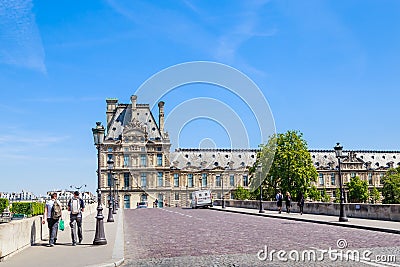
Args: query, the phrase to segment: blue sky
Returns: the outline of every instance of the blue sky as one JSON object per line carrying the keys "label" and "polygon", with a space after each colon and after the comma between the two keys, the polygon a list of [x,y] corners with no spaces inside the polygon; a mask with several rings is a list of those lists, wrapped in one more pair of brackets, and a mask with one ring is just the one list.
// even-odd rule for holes
{"label": "blue sky", "polygon": [[[2,0],[0,4],[0,116],[2,124],[0,135],[0,162],[1,174],[0,191],[30,190],[37,194],[56,188],[62,189],[86,184],[92,192],[96,186],[96,151],[93,145],[91,129],[99,119],[105,124],[105,99],[113,96],[125,104],[143,82],[156,73],[175,64],[192,61],[214,61],[234,67],[245,74],[256,83],[269,103],[278,133],[294,129],[302,131],[310,149],[332,149],[336,142],[341,142],[345,149],[388,150],[400,150],[398,138],[400,109],[398,104],[400,97],[400,1],[389,1],[158,1],[54,1]],[[182,102],[199,97],[210,97],[227,103],[242,119],[251,121],[251,113],[246,106],[228,92],[214,86],[194,84],[178,88],[163,97],[166,104],[166,115]],[[206,138],[219,147],[230,146],[223,128],[209,120],[194,120],[184,127],[179,138],[180,146],[193,147]],[[250,134],[258,129],[250,121],[246,129]],[[257,140],[251,140],[251,146],[257,146]]]}

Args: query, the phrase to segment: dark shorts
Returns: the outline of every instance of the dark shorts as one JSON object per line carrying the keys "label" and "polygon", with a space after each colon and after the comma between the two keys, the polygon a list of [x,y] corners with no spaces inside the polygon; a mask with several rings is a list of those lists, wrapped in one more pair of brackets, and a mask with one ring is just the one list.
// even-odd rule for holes
{"label": "dark shorts", "polygon": [[282,207],[282,201],[277,201],[277,205],[278,207]]}

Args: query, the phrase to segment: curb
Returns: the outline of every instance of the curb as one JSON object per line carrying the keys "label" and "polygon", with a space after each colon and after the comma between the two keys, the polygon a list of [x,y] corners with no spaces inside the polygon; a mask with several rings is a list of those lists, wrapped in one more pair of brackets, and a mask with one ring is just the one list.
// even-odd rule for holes
{"label": "curb", "polygon": [[115,239],[112,257],[112,260],[116,260],[113,262],[103,263],[94,265],[86,266],[84,267],[117,267],[123,264],[124,260],[124,243],[125,245],[124,238],[124,222],[123,209],[120,209],[120,211],[118,214],[118,222],[117,231]]}
{"label": "curb", "polygon": [[266,217],[273,218],[290,220],[295,221],[299,221],[313,223],[331,225],[344,227],[351,228],[368,230],[373,231],[383,232],[395,234],[400,234],[400,230],[384,228],[380,228],[376,227],[368,226],[357,225],[344,223],[334,222],[323,221],[310,219],[287,217],[273,215],[262,213],[251,213],[246,211],[228,210],[223,210],[220,208],[211,208],[213,207],[209,208],[216,211],[235,213],[249,215]]}

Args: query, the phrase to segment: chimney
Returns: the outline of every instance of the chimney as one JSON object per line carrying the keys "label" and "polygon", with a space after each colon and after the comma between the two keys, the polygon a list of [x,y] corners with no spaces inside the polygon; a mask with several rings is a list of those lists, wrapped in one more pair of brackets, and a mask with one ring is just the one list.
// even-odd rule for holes
{"label": "chimney", "polygon": [[109,128],[111,121],[116,111],[117,103],[118,103],[118,99],[114,98],[108,98],[107,100],[106,98],[107,108],[106,112],[107,120],[107,128]]}
{"label": "chimney", "polygon": [[132,107],[132,111],[136,110],[137,106],[137,97],[136,95],[132,95],[131,98]]}
{"label": "chimney", "polygon": [[161,101],[158,103],[159,111],[159,125],[160,131],[162,136],[164,136],[164,106],[165,102]]}

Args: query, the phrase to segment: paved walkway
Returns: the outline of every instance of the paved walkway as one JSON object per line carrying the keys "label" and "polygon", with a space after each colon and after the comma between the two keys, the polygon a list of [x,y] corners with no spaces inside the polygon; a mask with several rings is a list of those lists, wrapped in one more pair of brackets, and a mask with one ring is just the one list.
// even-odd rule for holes
{"label": "paved walkway", "polygon": [[[50,267],[71,267],[94,266],[117,266],[123,263],[124,257],[124,244],[123,221],[123,209],[119,209],[117,214],[114,217],[115,222],[111,223],[106,223],[108,210],[102,210],[105,215],[104,224],[105,234],[107,241],[107,245],[94,246],[93,243],[96,226],[96,213],[91,214],[83,218],[83,239],[82,244],[72,247],[70,227],[67,223],[64,231],[59,231],[57,243],[54,247],[47,247],[48,241],[45,240],[18,253],[8,258],[4,261],[0,263],[1,267],[33,266]],[[46,224],[43,230],[48,231]]]}
{"label": "paved walkway", "polygon": [[283,211],[280,215],[277,211],[265,210],[265,213],[259,213],[258,209],[237,208],[233,207],[227,207],[223,209],[219,206],[214,206],[212,209],[220,211],[254,215],[293,220],[332,225],[361,229],[399,234],[400,234],[400,222],[377,220],[368,219],[352,218],[348,217],[348,222],[338,222],[338,216],[333,216],[313,214],[305,214],[301,215],[298,213],[291,213],[289,214]]}

